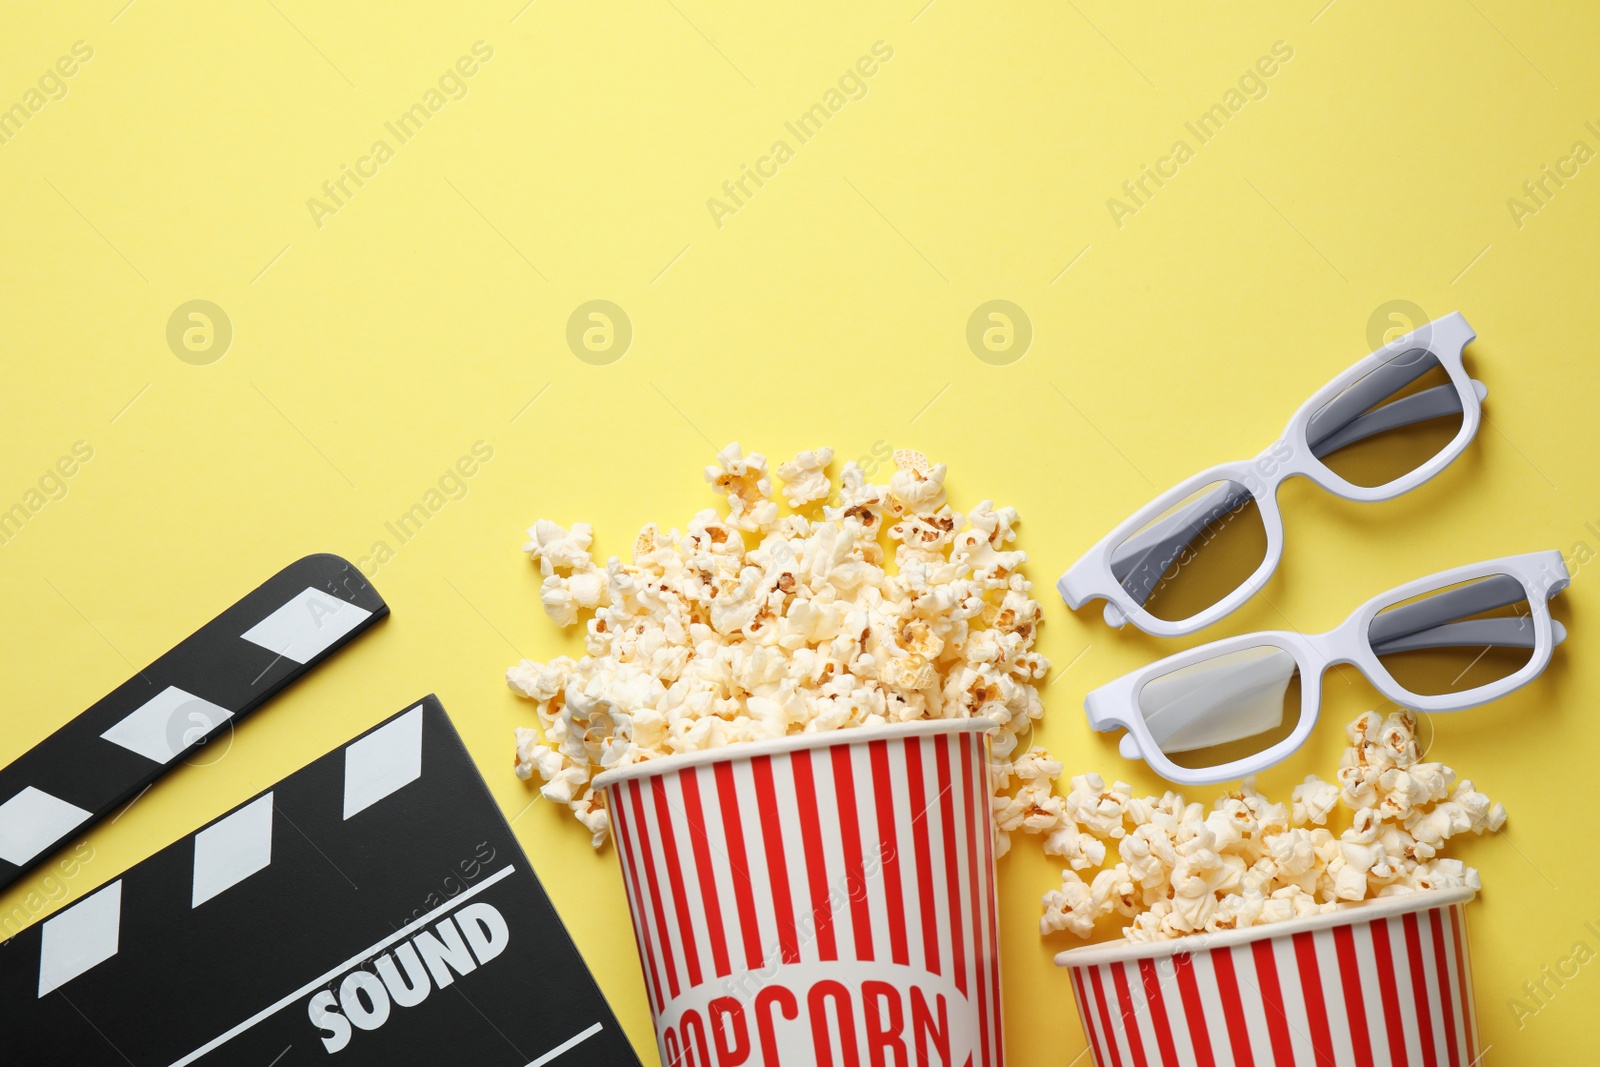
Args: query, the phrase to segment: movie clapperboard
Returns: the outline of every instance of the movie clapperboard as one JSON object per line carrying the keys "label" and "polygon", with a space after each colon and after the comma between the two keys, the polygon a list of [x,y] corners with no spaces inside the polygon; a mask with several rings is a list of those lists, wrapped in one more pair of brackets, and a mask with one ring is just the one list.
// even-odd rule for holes
{"label": "movie clapperboard", "polygon": [[276,574],[133,677],[0,771],[0,890],[5,888],[93,823],[132,798],[214,736],[228,730],[237,719],[258,708],[389,613],[388,606],[355,566],[336,555],[322,554],[303,557]]}
{"label": "movie clapperboard", "polygon": [[0,1062],[79,1067],[134,1067],[457,1065],[512,1067],[640,1066],[629,1043],[566,932],[439,701],[431,695],[0,945]]}

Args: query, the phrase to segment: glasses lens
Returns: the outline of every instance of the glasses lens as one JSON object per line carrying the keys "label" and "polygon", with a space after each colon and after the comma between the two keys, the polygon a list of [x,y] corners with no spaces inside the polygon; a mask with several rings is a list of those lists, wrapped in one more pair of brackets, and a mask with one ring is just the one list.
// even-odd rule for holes
{"label": "glasses lens", "polygon": [[1421,697],[1465,692],[1493,684],[1516,673],[1532,659],[1536,629],[1523,583],[1510,575],[1498,574],[1434,590],[1382,609],[1369,624],[1368,638],[1382,665],[1402,688]]}
{"label": "glasses lens", "polygon": [[1292,734],[1303,710],[1298,662],[1287,650],[1274,645],[1262,645],[1219,655],[1151,679],[1140,690],[1138,701],[1142,717],[1161,752],[1181,767],[1199,769],[1213,767],[1259,754]]}
{"label": "glasses lens", "polygon": [[1175,622],[1189,619],[1221,601],[1246,581],[1265,559],[1267,544],[1265,527],[1256,498],[1239,483],[1221,479],[1189,495],[1120,543],[1112,552],[1112,569],[1123,589],[1157,619]]}
{"label": "glasses lens", "polygon": [[1372,488],[1388,484],[1419,468],[1446,448],[1458,434],[1464,418],[1459,394],[1436,355],[1420,348],[1402,352],[1350,385],[1313,415],[1307,427],[1307,440],[1312,452],[1335,474],[1357,487]]}

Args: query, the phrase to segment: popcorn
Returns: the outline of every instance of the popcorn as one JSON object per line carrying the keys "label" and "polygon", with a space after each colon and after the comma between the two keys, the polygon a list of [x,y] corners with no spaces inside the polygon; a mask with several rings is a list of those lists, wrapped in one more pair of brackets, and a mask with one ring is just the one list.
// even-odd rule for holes
{"label": "popcorn", "polygon": [[1321,780],[1315,775],[1308,775],[1301,784],[1295,787],[1292,792],[1294,825],[1303,826],[1308,823],[1319,826],[1324,825],[1329,815],[1337,806],[1340,791],[1337,785]]}
{"label": "popcorn", "polygon": [[587,564],[567,576],[553,574],[545,578],[541,586],[540,598],[545,611],[557,625],[568,626],[575,624],[580,610],[592,610],[604,602],[607,592],[604,574],[591,564]]}
{"label": "popcorn", "polygon": [[1381,844],[1369,845],[1348,841],[1340,843],[1341,853],[1329,867],[1334,876],[1335,894],[1341,900],[1358,901],[1366,898],[1368,894],[1368,874],[1380,859],[1386,859],[1386,852]]}
{"label": "popcorn", "polygon": [[917,514],[929,514],[939,509],[945,501],[944,481],[946,474],[945,464],[930,465],[926,456],[919,451],[901,449],[894,452],[893,459],[897,469],[890,482],[890,491],[897,505],[897,511],[907,511]]}
{"label": "popcorn", "polygon": [[[1106,845],[1089,830],[1121,821],[1132,791],[1123,785],[1078,799],[1091,826],[1080,829],[1052,788],[1062,766],[1020,742],[1044,712],[1037,687],[1051,665],[1033,649],[1042,613],[1021,570],[1027,555],[1013,549],[1017,512],[985,500],[966,518],[946,505],[945,467],[912,450],[897,452],[890,485],[873,484],[854,462],[840,472],[836,504],[826,472],[834,454],[828,447],[802,452],[775,470],[791,510],[822,501],[821,519],[780,512],[764,455],[725,447],[704,477],[727,502],[727,515],[708,508],[691,517],[684,532],[645,525],[633,541],[630,563],[613,556],[600,565],[591,558],[592,529],[537,521],[524,550],[542,569],[541,604],[559,626],[585,625],[586,655],[517,663],[505,673],[509,688],[534,703],[537,726],[517,730],[516,773],[541,779],[543,796],[568,806],[599,848],[610,831],[603,795],[591,788],[594,775],[649,759],[768,738],[922,719],[991,717],[999,723],[991,748],[1003,794],[995,798],[997,849],[1003,854],[1014,832],[1037,834],[1073,867],[1098,868],[1106,861]],[[1122,909],[1128,896],[1107,880],[1100,895]],[[896,546],[893,564],[886,568],[885,536]],[[1145,891],[1131,869],[1123,884]]]}
{"label": "popcorn", "polygon": [[825,500],[831,495],[832,487],[826,475],[826,468],[832,462],[834,454],[832,448],[824,447],[819,449],[803,451],[790,460],[777,467],[776,474],[784,484],[784,497],[790,508],[797,510],[810,503],[820,500]]}
{"label": "popcorn", "polygon": [[705,467],[705,479],[727,498],[731,511],[727,524],[739,530],[757,532],[772,524],[778,516],[778,505],[771,499],[772,487],[767,474],[766,457],[759,453],[743,454],[737,442],[732,442],[718,453],[718,464]]}
{"label": "popcorn", "polygon": [[[1210,812],[1175,793],[1136,799],[1122,782],[1108,788],[1097,774],[1076,775],[1063,797],[1050,790],[1063,768],[1039,747],[1016,759],[1012,775],[998,777],[994,807],[1003,830],[1044,835],[1044,852],[1067,859],[1061,888],[1044,894],[1041,933],[1065,930],[1087,939],[1109,915],[1132,919],[1121,932],[1131,942],[1159,941],[1200,932],[1242,928],[1334,911],[1350,902],[1436,888],[1481,887],[1479,872],[1438,854],[1455,836],[1498,831],[1505,823],[1505,810],[1443,763],[1421,761],[1414,717],[1407,711],[1382,717],[1370,712],[1351,722],[1335,785],[1312,774],[1292,790],[1292,805],[1270,802],[1249,779],[1215,801]],[[1327,825],[1341,801],[1351,813],[1349,826],[1337,835]],[[1116,863],[1104,868],[1109,844],[1116,842]],[[970,522],[989,514],[980,505]]]}
{"label": "popcorn", "polygon": [[1119,781],[1108,790],[1102,778],[1097,773],[1074,777],[1071,781],[1071,790],[1066,799],[1066,811],[1070,818],[1099,838],[1121,838],[1125,832],[1123,821],[1126,803],[1131,799],[1131,787]]}
{"label": "popcorn", "polygon": [[1100,871],[1092,881],[1090,888],[1090,902],[1097,912],[1105,914],[1118,914],[1130,917],[1135,914],[1141,898],[1126,866],[1118,863],[1115,867]]}
{"label": "popcorn", "polygon": [[524,546],[524,550],[532,560],[540,563],[542,575],[548,577],[563,571],[569,572],[586,567],[592,562],[587,550],[592,542],[592,527],[585,523],[575,523],[570,531],[549,520],[541,519],[528,530],[529,541]]}
{"label": "popcorn", "polygon": [[1070,868],[1075,871],[1101,866],[1106,857],[1106,844],[1092,835],[1082,831],[1068,820],[1062,820],[1062,824],[1051,831],[1043,846],[1045,853],[1066,859]]}
{"label": "popcorn", "polygon": [[[1053,795],[1051,786],[1062,770],[1062,764],[1049,759],[1043,748],[1033,748],[996,774],[997,780],[1009,783],[1014,776],[1020,784],[1015,795],[993,797],[993,814],[998,842],[998,852],[1002,855],[1010,849],[1010,833],[1020,831],[1052,835],[1059,833],[1065,819],[1065,804],[1062,798]],[[1104,845],[1099,845],[1098,857],[1091,862],[1073,863],[1073,867],[1098,866],[1104,859]],[[1057,854],[1069,855],[1064,851]]]}
{"label": "popcorn", "polygon": [[1196,835],[1179,848],[1179,858],[1170,877],[1172,892],[1172,924],[1186,933],[1206,929],[1212,920],[1220,897],[1241,885],[1245,864],[1239,856],[1224,856],[1215,850],[1215,835],[1203,824]]}
{"label": "popcorn", "polygon": [[1068,930],[1080,937],[1086,938],[1092,934],[1095,922],[1098,917],[1091,888],[1071,871],[1064,871],[1062,889],[1048,892],[1044,898],[1044,911],[1040,925],[1042,935],[1061,930]]}
{"label": "popcorn", "polygon": [[[1170,870],[1176,866],[1177,858],[1171,831],[1168,827],[1154,822],[1147,822],[1137,827],[1119,842],[1118,853],[1130,875],[1147,891],[1160,892],[1168,883]],[[1052,852],[1048,841],[1044,849],[1047,853]]]}

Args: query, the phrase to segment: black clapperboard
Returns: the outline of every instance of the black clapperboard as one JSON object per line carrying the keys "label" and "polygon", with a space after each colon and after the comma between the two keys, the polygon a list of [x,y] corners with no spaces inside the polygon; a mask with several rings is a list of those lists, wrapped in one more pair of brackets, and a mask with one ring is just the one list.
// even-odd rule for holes
{"label": "black clapperboard", "polygon": [[307,555],[277,573],[136,675],[0,771],[0,890],[12,883],[97,820],[138,794],[200,746],[275,696],[389,613],[388,606],[355,566],[336,555]]}
{"label": "black clapperboard", "polygon": [[0,945],[0,1062],[41,1067],[137,1067],[464,1064],[485,1067],[639,1066],[637,1057],[574,946],[439,701],[431,695]]}

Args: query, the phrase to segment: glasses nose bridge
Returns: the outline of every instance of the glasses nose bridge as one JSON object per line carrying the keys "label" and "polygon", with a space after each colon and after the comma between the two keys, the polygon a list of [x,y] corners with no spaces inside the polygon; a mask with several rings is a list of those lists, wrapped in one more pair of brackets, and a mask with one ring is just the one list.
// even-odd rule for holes
{"label": "glasses nose bridge", "polygon": [[1361,619],[1351,618],[1333,630],[1317,634],[1301,634],[1301,639],[1324,670],[1338,663],[1353,662],[1353,651],[1364,637],[1361,631]]}

